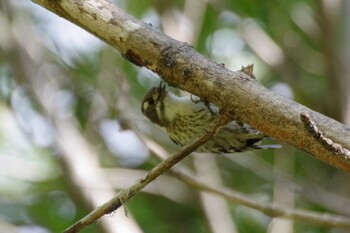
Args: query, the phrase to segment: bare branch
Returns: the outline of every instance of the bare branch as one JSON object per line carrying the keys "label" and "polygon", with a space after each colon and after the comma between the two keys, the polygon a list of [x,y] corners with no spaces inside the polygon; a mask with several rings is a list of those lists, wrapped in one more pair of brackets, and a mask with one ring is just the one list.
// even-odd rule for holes
{"label": "bare branch", "polygon": [[[192,187],[199,190],[204,191],[218,195],[233,203],[242,205],[257,210],[270,217],[281,217],[298,221],[305,223],[310,223],[330,227],[339,227],[350,228],[350,218],[345,216],[333,214],[321,214],[317,212],[287,207],[283,205],[263,202],[251,197],[247,195],[223,186],[222,185],[214,184],[197,176],[183,166],[178,166],[170,169],[170,174]],[[147,146],[154,152],[154,156],[160,161],[166,156],[161,153],[159,147],[149,140],[145,140]]]}
{"label": "bare branch", "polygon": [[344,216],[332,214],[321,214],[313,211],[309,211],[300,209],[290,208],[280,205],[268,203],[261,202],[249,197],[245,194],[232,190],[226,187],[210,184],[204,182],[187,172],[183,170],[182,171],[176,170],[178,171],[171,170],[171,172],[185,183],[199,190],[205,191],[216,194],[223,197],[229,201],[249,207],[257,210],[263,213],[268,216],[273,217],[281,217],[291,219],[305,223],[311,223],[329,227],[343,227],[350,228],[350,218]]}
{"label": "bare branch", "polygon": [[125,58],[139,66],[144,66],[160,75],[169,84],[184,90],[227,110],[227,114],[236,119],[247,123],[270,136],[304,150],[318,159],[350,173],[350,161],[340,156],[333,156],[333,153],[322,146],[304,130],[304,124],[300,120],[300,113],[307,111],[313,114],[314,119],[329,136],[346,148],[350,148],[350,127],[344,125],[319,113],[313,111],[289,99],[276,95],[265,88],[242,71],[233,72],[220,65],[210,61],[194,51],[189,45],[177,41],[165,35],[151,26],[132,17],[114,5],[104,0],[63,0],[59,1],[41,0],[32,0],[64,18],[84,28],[116,48]]}
{"label": "bare branch", "polygon": [[173,155],[160,163],[146,174],[144,177],[138,180],[132,185],[128,188],[120,191],[118,193],[114,198],[97,208],[89,214],[63,232],[66,233],[73,233],[78,232],[90,224],[94,222],[100,218],[104,215],[111,213],[117,209],[129,200],[134,196],[148,184],[158,177],[160,175],[169,170],[170,168],[183,159],[196,149],[207,141],[216,131],[220,126],[227,124],[230,120],[224,115],[219,115],[216,121],[206,131],[203,135],[196,140],[190,144],[186,146],[179,152]]}

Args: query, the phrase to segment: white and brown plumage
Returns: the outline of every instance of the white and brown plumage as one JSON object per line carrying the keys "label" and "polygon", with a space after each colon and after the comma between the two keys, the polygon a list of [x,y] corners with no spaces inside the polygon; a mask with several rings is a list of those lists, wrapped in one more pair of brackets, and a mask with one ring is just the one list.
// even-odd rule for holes
{"label": "white and brown plumage", "polygon": [[[141,108],[143,114],[154,123],[165,129],[171,140],[181,146],[188,144],[198,138],[216,117],[218,111],[216,106],[210,104],[210,109],[202,102],[194,103],[190,97],[179,97],[166,90],[165,85],[161,84],[157,87],[153,87],[145,94]],[[257,143],[267,136],[246,124],[237,121],[233,121],[220,128],[218,132],[205,144],[200,147],[197,151],[201,152],[224,153],[231,153],[238,152],[261,149],[267,149],[280,148],[280,145],[257,145]]]}

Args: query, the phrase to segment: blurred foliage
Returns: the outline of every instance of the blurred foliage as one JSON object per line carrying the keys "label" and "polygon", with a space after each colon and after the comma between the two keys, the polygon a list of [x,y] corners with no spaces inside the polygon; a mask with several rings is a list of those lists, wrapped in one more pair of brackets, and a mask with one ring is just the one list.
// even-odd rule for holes
{"label": "blurred foliage", "polygon": [[[117,171],[124,168],[132,172],[145,172],[156,164],[146,147],[132,134],[134,130],[159,143],[170,152],[177,150],[164,133],[141,116],[140,105],[144,92],[150,87],[159,83],[157,75],[129,63],[109,46],[62,19],[27,0],[14,1],[4,0],[0,4],[0,132],[0,232],[59,232],[87,214],[93,205],[83,197],[79,186],[73,178],[67,159],[71,156],[79,157],[81,153],[69,154],[60,140],[60,122],[66,122],[68,126],[74,128],[93,150],[102,170],[107,168]],[[350,33],[349,22],[350,5],[345,0],[333,1],[320,0],[270,1],[239,0],[195,1],[166,1],[114,0],[116,4],[134,16],[153,25],[176,39],[190,43],[201,53],[235,71],[254,62],[256,76],[261,83],[278,93],[338,120],[349,123],[349,65],[350,51],[348,43]],[[312,210],[350,215],[350,195],[349,175],[316,160],[305,153],[285,145],[283,149],[276,151],[263,151],[216,157],[221,182],[232,188],[265,201],[275,201],[278,196],[278,181],[283,178],[293,197],[290,205]],[[174,182],[169,182],[154,192],[140,194],[127,204],[127,208],[143,232],[214,232],[197,190],[181,187],[168,196],[161,191],[174,190]],[[227,202],[230,220],[239,232],[262,232],[271,231],[271,219],[253,210]],[[296,222],[294,226],[294,232],[342,232],[338,230]],[[98,223],[82,232],[113,232]],[[128,174],[118,173],[115,179],[132,182]],[[191,158],[181,163],[192,169],[195,162]],[[117,191],[123,184],[113,184]],[[94,170],[87,173],[94,177]],[[105,180],[114,180],[106,175]]]}

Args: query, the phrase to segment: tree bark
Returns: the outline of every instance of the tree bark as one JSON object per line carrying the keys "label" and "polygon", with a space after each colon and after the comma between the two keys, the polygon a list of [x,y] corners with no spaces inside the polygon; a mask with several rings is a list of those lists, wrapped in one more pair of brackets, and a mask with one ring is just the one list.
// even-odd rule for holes
{"label": "tree bark", "polygon": [[350,149],[350,127],[342,124],[293,101],[273,93],[258,83],[254,78],[242,71],[233,72],[218,64],[209,60],[197,52],[187,44],[175,40],[165,35],[150,25],[140,21],[125,12],[114,5],[103,0],[62,0],[58,1],[46,0],[32,0],[35,2],[62,17],[87,30],[115,48],[127,59],[138,66],[144,66],[160,75],[163,80],[173,86],[189,92],[215,104],[231,117],[246,123],[274,138],[308,152],[316,158],[350,173],[350,158],[345,154],[337,153],[325,146],[310,133],[300,119],[301,113],[309,113],[311,118],[326,137],[344,148]]}

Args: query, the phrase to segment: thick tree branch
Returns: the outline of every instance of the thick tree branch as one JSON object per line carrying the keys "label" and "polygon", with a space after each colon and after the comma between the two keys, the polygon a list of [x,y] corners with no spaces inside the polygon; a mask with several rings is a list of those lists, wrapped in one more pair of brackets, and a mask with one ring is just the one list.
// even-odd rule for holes
{"label": "thick tree branch", "polygon": [[58,1],[42,0],[32,0],[62,17],[84,28],[100,38],[115,48],[127,59],[139,66],[144,66],[157,73],[167,82],[174,86],[187,91],[213,103],[226,110],[230,116],[245,122],[262,131],[272,137],[292,145],[309,153],[318,159],[350,173],[350,160],[341,154],[337,155],[320,144],[305,128],[299,116],[303,112],[309,112],[313,120],[322,131],[326,133],[327,138],[347,149],[350,149],[350,127],[344,125],[319,113],[313,111],[293,101],[275,94],[269,91],[243,72],[239,71],[235,72],[228,70],[220,65],[210,61],[192,49],[189,45],[177,41],[165,35],[146,23],[142,22],[127,14],[114,5],[103,0],[62,0]]}

